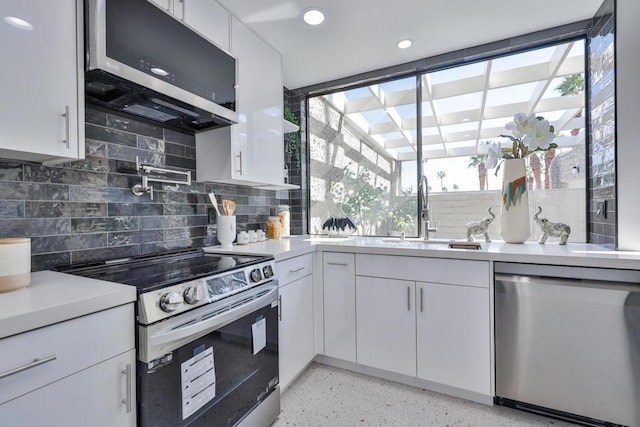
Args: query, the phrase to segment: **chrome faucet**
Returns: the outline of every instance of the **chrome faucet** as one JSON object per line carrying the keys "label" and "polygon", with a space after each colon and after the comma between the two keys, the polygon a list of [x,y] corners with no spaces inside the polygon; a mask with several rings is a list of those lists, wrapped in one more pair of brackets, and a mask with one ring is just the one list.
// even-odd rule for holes
{"label": "chrome faucet", "polygon": [[419,224],[419,233],[425,240],[429,240],[429,232],[437,232],[437,227],[431,227],[431,222],[429,200],[429,190],[427,178],[424,174],[420,178],[418,186],[418,191],[420,195],[419,204],[419,212],[421,220]]}

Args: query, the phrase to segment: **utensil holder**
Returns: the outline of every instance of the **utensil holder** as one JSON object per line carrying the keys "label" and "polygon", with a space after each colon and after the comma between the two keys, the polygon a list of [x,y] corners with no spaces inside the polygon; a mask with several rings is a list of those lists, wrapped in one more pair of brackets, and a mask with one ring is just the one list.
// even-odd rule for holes
{"label": "utensil holder", "polygon": [[223,215],[219,215],[217,218],[217,238],[220,243],[221,248],[226,249],[232,248],[232,244],[236,237],[236,216]]}

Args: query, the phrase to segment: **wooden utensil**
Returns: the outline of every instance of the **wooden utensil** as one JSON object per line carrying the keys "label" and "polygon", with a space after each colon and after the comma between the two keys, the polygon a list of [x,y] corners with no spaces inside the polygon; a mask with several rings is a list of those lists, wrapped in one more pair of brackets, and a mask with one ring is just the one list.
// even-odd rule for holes
{"label": "wooden utensil", "polygon": [[217,200],[215,195],[212,191],[209,195],[210,200],[214,207],[218,216],[220,216],[220,212],[218,207],[217,204]]}
{"label": "wooden utensil", "polygon": [[230,200],[228,204],[228,207],[229,215],[233,215],[236,209],[236,202]]}
{"label": "wooden utensil", "polygon": [[226,215],[232,215],[235,211],[236,207],[236,203],[234,201],[228,200],[224,200],[223,198],[223,211],[224,211]]}

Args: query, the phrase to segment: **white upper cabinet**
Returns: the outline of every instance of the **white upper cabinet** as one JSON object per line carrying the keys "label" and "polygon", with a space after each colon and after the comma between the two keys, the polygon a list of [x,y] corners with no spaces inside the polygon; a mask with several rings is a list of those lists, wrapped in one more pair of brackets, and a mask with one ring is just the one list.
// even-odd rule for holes
{"label": "white upper cabinet", "polygon": [[0,21],[0,56],[2,60],[2,78],[0,82],[2,97],[0,104],[0,157],[42,162],[64,161],[84,158],[84,97],[82,19],[82,0],[62,0],[53,2],[45,0],[5,0],[0,3],[0,17],[14,17],[27,22],[32,28],[20,28],[19,24],[11,25],[4,20]]}
{"label": "white upper cabinet", "polygon": [[283,121],[283,101],[282,64],[280,54],[239,21],[232,16],[231,21],[231,52],[237,61],[237,72],[238,80],[236,110],[239,114],[239,123],[226,128],[216,129],[196,134],[197,152],[197,180],[239,184],[253,186],[284,186]]}
{"label": "white upper cabinet", "polygon": [[213,0],[181,0],[184,2],[183,19],[186,24],[197,31],[225,51],[230,51],[230,39],[229,35],[230,21],[230,15],[225,8]]}
{"label": "white upper cabinet", "polygon": [[214,0],[147,0],[180,20],[225,51],[229,51],[230,47],[229,41],[230,19],[230,15],[227,10]]}

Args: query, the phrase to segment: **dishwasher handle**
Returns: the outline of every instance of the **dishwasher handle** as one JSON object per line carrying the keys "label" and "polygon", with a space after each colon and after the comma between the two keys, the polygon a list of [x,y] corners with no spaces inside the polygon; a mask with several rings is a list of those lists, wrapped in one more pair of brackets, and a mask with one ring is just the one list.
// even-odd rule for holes
{"label": "dishwasher handle", "polygon": [[564,287],[588,289],[597,289],[628,292],[640,292],[640,284],[632,283],[624,283],[616,281],[587,279],[578,278],[556,277],[537,275],[505,274],[503,273],[495,273],[496,292],[500,291],[501,287],[508,286],[513,287],[517,287],[523,290],[529,287],[533,291],[536,286],[547,286]]}

